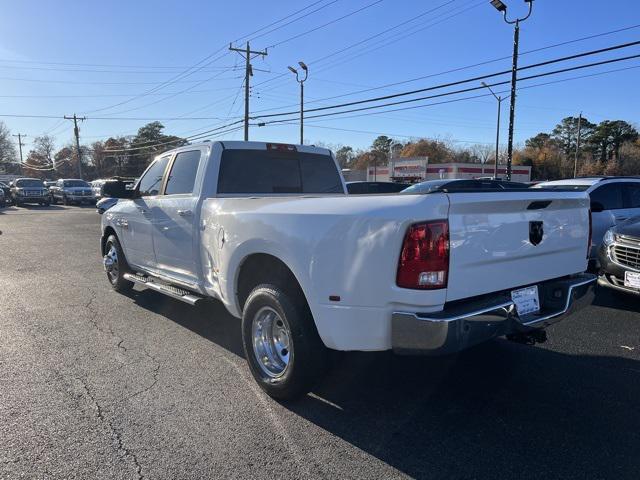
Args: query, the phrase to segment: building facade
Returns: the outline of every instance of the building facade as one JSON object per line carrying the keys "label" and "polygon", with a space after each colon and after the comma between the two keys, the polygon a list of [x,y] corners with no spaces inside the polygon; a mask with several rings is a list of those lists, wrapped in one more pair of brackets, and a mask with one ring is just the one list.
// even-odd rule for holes
{"label": "building facade", "polygon": [[[426,180],[443,179],[475,179],[485,177],[494,177],[494,165],[487,163],[483,164],[473,163],[445,163],[429,164],[428,157],[393,159],[388,165],[367,167],[367,181],[389,181],[415,183]],[[512,181],[521,182],[531,182],[531,166],[512,166]],[[503,179],[506,175],[506,165],[499,165],[498,177]]]}

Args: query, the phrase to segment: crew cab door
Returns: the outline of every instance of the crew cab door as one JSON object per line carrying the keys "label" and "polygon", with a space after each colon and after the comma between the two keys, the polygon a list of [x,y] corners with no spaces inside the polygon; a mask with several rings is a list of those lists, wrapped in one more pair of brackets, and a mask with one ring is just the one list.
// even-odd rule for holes
{"label": "crew cab door", "polygon": [[153,225],[154,245],[157,267],[161,273],[188,283],[197,283],[198,273],[196,259],[197,229],[199,218],[198,205],[199,193],[196,187],[196,179],[204,154],[202,149],[194,149],[177,153],[169,166],[167,178],[163,194],[157,198],[157,204],[153,211]]}
{"label": "crew cab door", "polygon": [[133,265],[143,267],[155,267],[155,259],[152,228],[153,211],[156,206],[161,190],[165,171],[171,156],[165,156],[157,159],[149,166],[138,182],[136,198],[130,201],[123,202],[123,206],[119,210],[119,217],[116,224],[120,226],[119,237],[123,245],[128,262]]}

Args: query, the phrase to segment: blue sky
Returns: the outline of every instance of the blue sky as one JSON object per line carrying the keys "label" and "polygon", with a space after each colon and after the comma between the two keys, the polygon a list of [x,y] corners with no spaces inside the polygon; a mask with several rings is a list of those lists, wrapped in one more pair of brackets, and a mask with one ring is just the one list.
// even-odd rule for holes
{"label": "blue sky", "polygon": [[[192,119],[163,120],[168,134],[193,135],[237,119],[242,113],[242,58],[224,46],[299,10],[298,14],[251,36],[253,49],[268,48],[269,56],[253,60],[251,113],[296,110],[299,88],[285,67],[303,59],[311,69],[305,88],[309,108],[416,89],[511,68],[510,58],[445,74],[440,72],[510,56],[513,31],[486,0],[363,0],[200,2],[175,1],[45,2],[0,0],[0,114],[59,116],[76,112],[90,118],[80,126],[83,144],[118,134],[133,134],[147,119],[185,117]],[[591,120],[622,119],[638,124],[640,108],[639,87],[640,58],[520,83],[524,86],[613,70],[620,71],[520,90],[517,104],[516,141],[521,142],[540,131],[548,131],[563,117],[581,112]],[[413,136],[443,137],[461,144],[495,141],[495,99],[484,97],[388,113],[368,112],[306,121],[305,140],[365,147],[380,133],[404,140]],[[521,25],[521,52],[640,24],[640,4],[635,0],[608,2],[589,0],[535,0],[532,17]],[[521,65],[640,39],[640,27],[522,55]],[[72,122],[51,118],[0,117],[14,133],[28,134],[27,141],[46,131],[55,136],[59,147],[72,139]],[[298,142],[298,125],[251,127],[251,140]],[[640,53],[640,45],[630,48],[538,69],[533,73]],[[173,83],[162,85],[208,56],[201,69]],[[506,0],[511,15],[526,13],[526,4],[521,0]],[[425,76],[429,78],[355,94],[350,93]],[[506,140],[508,101],[503,103],[502,138]],[[242,131],[225,133],[222,138],[241,139]],[[460,94],[439,100],[462,98]],[[426,101],[401,106],[424,105]]]}

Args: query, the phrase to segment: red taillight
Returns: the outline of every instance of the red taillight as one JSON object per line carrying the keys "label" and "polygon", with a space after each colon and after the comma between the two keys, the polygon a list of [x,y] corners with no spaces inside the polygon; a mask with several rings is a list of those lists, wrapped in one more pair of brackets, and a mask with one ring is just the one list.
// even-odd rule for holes
{"label": "red taillight", "polygon": [[399,261],[396,282],[399,287],[415,289],[433,289],[446,288],[447,284],[449,264],[449,245],[448,220],[439,220],[411,225],[407,231],[404,240]]}
{"label": "red taillight", "polygon": [[592,213],[590,209],[589,210],[589,227],[588,242],[587,255],[587,259],[591,258],[590,257],[592,240]]}

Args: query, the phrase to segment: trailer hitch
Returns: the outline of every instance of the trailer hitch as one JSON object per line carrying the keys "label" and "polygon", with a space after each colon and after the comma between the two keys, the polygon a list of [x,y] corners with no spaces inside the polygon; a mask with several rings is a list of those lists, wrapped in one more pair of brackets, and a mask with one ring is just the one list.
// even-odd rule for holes
{"label": "trailer hitch", "polygon": [[526,333],[522,332],[517,333],[513,334],[507,334],[506,337],[509,341],[514,341],[512,342],[528,345],[533,345],[537,343],[543,343],[547,341],[547,334],[545,329],[538,330],[534,330]]}

